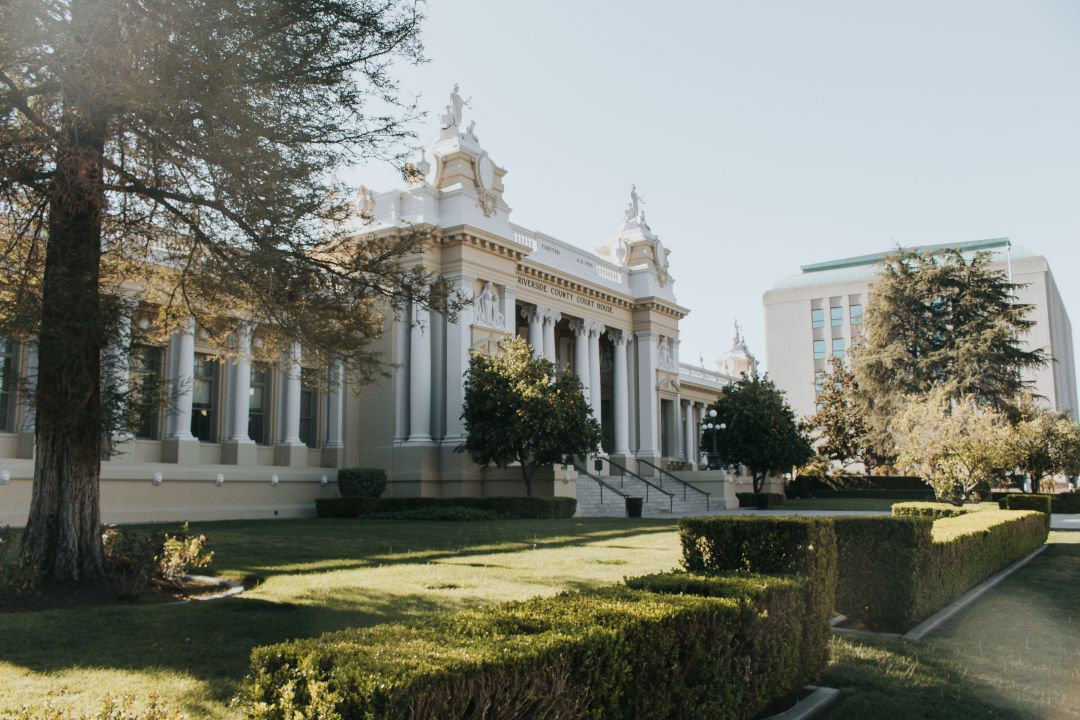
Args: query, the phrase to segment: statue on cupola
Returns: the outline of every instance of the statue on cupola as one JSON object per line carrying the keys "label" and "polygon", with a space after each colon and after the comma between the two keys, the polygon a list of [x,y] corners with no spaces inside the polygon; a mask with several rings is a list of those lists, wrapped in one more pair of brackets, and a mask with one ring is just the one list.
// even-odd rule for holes
{"label": "statue on cupola", "polygon": [[717,365],[722,372],[737,377],[743,374],[756,377],[758,362],[749,349],[739,323],[736,319],[734,325],[734,333],[731,350],[717,361]]}

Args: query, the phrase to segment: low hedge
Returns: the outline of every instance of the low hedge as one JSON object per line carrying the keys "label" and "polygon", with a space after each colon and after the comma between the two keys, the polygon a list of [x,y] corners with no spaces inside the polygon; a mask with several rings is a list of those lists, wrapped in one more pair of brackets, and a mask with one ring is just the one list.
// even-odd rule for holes
{"label": "low hedge", "polygon": [[1011,494],[1003,497],[999,502],[999,506],[1004,510],[1033,510],[1044,514],[1044,518],[1047,529],[1049,531],[1052,518],[1052,496],[1048,494]]}
{"label": "low hedge", "polygon": [[385,513],[410,513],[431,508],[472,508],[514,518],[542,519],[572,518],[576,511],[576,499],[564,497],[499,497],[481,498],[469,497],[447,498],[425,498],[419,497],[397,498],[378,498],[348,497],[344,498],[323,498],[315,500],[317,515],[322,518],[347,518],[370,517]]}
{"label": "low hedge", "polygon": [[931,499],[935,496],[931,488],[919,490],[911,489],[892,489],[870,488],[868,489],[844,489],[840,490],[816,489],[812,492],[815,498],[850,498],[910,500],[914,501],[927,499]]}
{"label": "low hedge", "polygon": [[340,468],[337,473],[337,483],[339,492],[342,497],[354,497],[377,498],[385,491],[387,483],[387,476],[385,470],[376,468]]}
{"label": "low hedge", "polygon": [[834,517],[839,571],[836,606],[840,612],[874,630],[903,631],[943,607],[973,586],[1036,549],[1045,542],[1048,528],[1038,513],[987,510],[936,520],[924,516],[866,517]]}
{"label": "low hedge", "polygon": [[891,509],[891,515],[896,516],[906,516],[927,517],[935,520],[950,517],[957,517],[964,514],[977,511],[976,508],[968,506],[959,506],[948,503],[930,502],[907,502],[894,504]]}
{"label": "low hedge", "polygon": [[804,626],[804,664],[810,677],[822,671],[828,659],[828,642],[835,602],[837,575],[836,539],[832,518],[791,516],[779,517],[727,517],[683,518],[679,523],[683,567],[692,574],[719,575],[733,572],[795,575],[806,579],[801,610]]}
{"label": "low hedge", "polygon": [[1075,514],[1080,513],[1080,492],[1072,491],[1074,492],[1060,493],[1052,495],[1052,513],[1064,513]]}
{"label": "low hedge", "polygon": [[740,507],[754,508],[758,507],[758,495],[764,495],[766,499],[766,508],[772,508],[783,507],[786,498],[784,494],[776,493],[764,493],[760,494],[750,493],[738,493],[736,494]]}
{"label": "low hedge", "polygon": [[[244,686],[253,719],[272,720],[301,717],[424,720],[431,718],[520,719],[683,718],[707,720],[752,717],[779,696],[804,684],[805,671],[800,667],[802,620],[798,612],[805,582],[775,577],[727,581],[721,597],[648,591],[623,587],[551,597],[440,616],[419,622],[340,631],[313,638],[257,648],[251,653],[252,672]],[[638,587],[665,589],[663,580],[638,579]]]}

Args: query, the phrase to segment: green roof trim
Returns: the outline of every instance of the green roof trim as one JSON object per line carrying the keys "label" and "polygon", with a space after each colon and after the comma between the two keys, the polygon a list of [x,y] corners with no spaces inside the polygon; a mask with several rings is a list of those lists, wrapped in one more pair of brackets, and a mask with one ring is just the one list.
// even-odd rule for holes
{"label": "green roof trim", "polygon": [[[953,243],[947,243],[919,246],[912,248],[905,248],[920,253],[931,253],[947,249],[954,249],[964,252],[974,252],[982,250],[991,250],[1011,246],[1011,241],[1006,237]],[[805,265],[800,268],[803,273],[809,273],[878,264],[897,251],[889,251]]]}

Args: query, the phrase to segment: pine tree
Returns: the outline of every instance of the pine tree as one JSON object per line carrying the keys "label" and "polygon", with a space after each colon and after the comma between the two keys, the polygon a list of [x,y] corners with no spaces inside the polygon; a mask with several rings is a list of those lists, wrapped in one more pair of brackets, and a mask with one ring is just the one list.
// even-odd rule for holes
{"label": "pine tree", "polygon": [[903,251],[885,260],[880,274],[871,287],[864,327],[865,334],[852,353],[854,376],[874,418],[883,425],[896,414],[904,397],[937,390],[954,399],[967,397],[1014,416],[1020,395],[1033,384],[1022,377],[1022,371],[1039,367],[1047,361],[1043,349],[1025,350],[1022,337],[1034,326],[1031,305],[1016,302],[1015,292],[1023,286],[1010,282],[1005,272],[991,268],[991,255],[977,252],[970,260],[954,248],[929,254]]}
{"label": "pine tree", "polygon": [[192,315],[222,344],[239,317],[266,324],[268,347],[302,343],[306,364],[325,367],[333,356],[343,358],[353,378],[360,382],[379,373],[379,358],[368,346],[384,325],[386,308],[431,300],[429,279],[401,262],[421,248],[422,235],[357,242],[350,224],[356,215],[349,191],[335,180],[341,168],[375,158],[395,159],[414,108],[400,98],[390,62],[421,60],[420,13],[408,0],[344,0],[330,3],[271,0],[25,0],[0,6],[0,333],[39,338],[36,398],[36,453],[31,511],[22,541],[22,555],[54,583],[93,579],[103,572],[98,489],[103,437],[110,433],[109,387],[103,387],[101,359],[124,305],[136,300],[155,309],[164,329]]}
{"label": "pine tree", "polygon": [[879,431],[869,420],[869,410],[854,375],[841,358],[830,358],[829,372],[820,379],[821,388],[817,398],[819,406],[815,414],[806,420],[806,426],[814,435],[815,447],[820,454],[845,466],[854,463],[861,463],[868,475],[877,467],[891,463],[895,456],[893,451],[891,438]]}

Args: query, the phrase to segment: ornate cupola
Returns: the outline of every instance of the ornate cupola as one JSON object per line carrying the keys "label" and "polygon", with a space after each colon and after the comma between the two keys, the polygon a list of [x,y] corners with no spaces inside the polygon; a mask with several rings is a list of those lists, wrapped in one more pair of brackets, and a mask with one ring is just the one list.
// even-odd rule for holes
{"label": "ornate cupola", "polygon": [[736,319],[734,326],[734,334],[731,349],[716,361],[717,366],[722,372],[735,377],[745,374],[749,376],[756,376],[758,362],[749,349],[744,337],[741,333],[741,327]]}
{"label": "ornate cupola", "polygon": [[509,220],[510,209],[503,199],[505,169],[498,166],[480,144],[474,119],[465,123],[462,112],[471,104],[461,96],[456,83],[450,94],[449,101],[440,115],[439,138],[409,164],[413,180],[405,192],[395,191],[375,196],[378,206],[374,211],[375,219],[388,224],[429,223],[444,227],[467,225],[488,231],[503,237],[513,237]]}
{"label": "ornate cupola", "polygon": [[658,296],[674,300],[673,280],[669,272],[669,251],[647,223],[643,207],[644,199],[636,190],[636,185],[631,185],[630,199],[624,211],[622,222],[613,239],[597,247],[596,252],[601,257],[630,269],[632,284],[636,285],[635,293]]}

